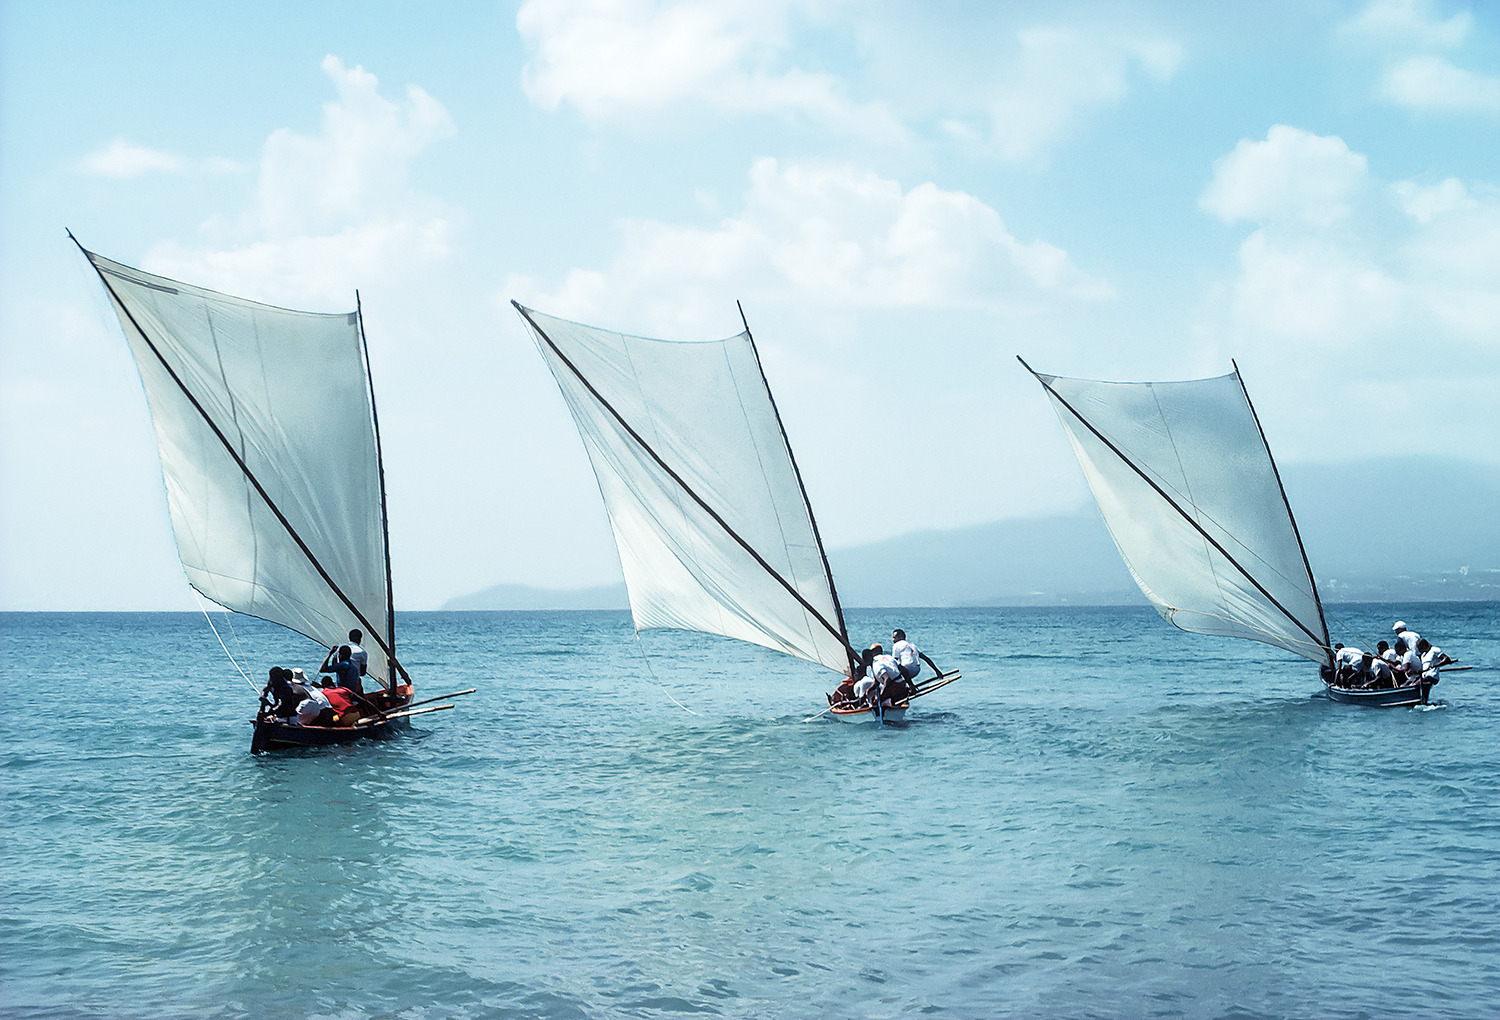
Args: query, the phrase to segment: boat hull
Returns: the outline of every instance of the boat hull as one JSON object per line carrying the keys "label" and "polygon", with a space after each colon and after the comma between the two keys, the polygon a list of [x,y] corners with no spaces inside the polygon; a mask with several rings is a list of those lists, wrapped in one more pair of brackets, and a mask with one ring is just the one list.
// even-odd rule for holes
{"label": "boat hull", "polygon": [[351,743],[363,739],[383,739],[410,728],[409,720],[401,718],[363,726],[333,726],[299,725],[277,720],[258,719],[253,721],[252,753],[288,748],[332,746]]}
{"label": "boat hull", "polygon": [[1328,698],[1342,703],[1363,705],[1371,707],[1401,707],[1428,703],[1430,690],[1438,680],[1422,680],[1417,683],[1393,688],[1375,689],[1338,687],[1324,680]]}
{"label": "boat hull", "polygon": [[910,703],[904,702],[897,706],[886,708],[879,716],[868,706],[836,706],[831,709],[831,714],[841,722],[853,724],[878,724],[900,722],[904,721]]}
{"label": "boat hull", "polygon": [[[405,716],[365,723],[357,722],[352,725],[302,725],[262,713],[254,720],[251,752],[257,754],[265,751],[290,748],[320,747],[347,744],[363,739],[385,739],[410,728],[410,720]],[[396,712],[411,704],[413,694],[410,685],[401,685],[394,694],[383,691],[370,696],[371,703],[384,712]]]}

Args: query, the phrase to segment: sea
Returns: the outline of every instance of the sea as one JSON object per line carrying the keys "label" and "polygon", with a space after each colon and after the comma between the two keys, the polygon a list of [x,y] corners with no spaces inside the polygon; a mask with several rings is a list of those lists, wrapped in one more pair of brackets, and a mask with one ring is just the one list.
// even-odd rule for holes
{"label": "sea", "polygon": [[250,718],[269,665],[316,667],[321,651],[296,634],[244,617],[169,614],[0,614],[0,1015],[9,1018],[635,1018],[1011,1017],[1500,1018],[1500,602],[1330,605],[1336,639],[1373,646],[1399,616],[1458,660],[1425,708],[1371,709],[1325,700],[1313,664],[1266,645],[1183,634],[1146,607],[850,610],[854,642],[884,640],[898,626],[959,681],[915,703],[904,725],[852,726],[819,714],[837,677],[813,665],[740,643],[676,631],[635,634],[626,612],[407,613],[399,616],[398,651],[424,698],[475,687],[394,740],[252,756]]}

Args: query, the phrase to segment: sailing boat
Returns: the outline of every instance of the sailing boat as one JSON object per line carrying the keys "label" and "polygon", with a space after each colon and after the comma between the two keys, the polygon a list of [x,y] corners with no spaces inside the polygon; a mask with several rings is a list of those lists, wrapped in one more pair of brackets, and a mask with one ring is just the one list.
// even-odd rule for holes
{"label": "sailing boat", "polygon": [[1338,681],[1322,604],[1284,488],[1236,364],[1230,375],[1193,381],[1125,383],[1074,379],[1037,373],[1019,359],[1042,385],[1060,418],[1118,550],[1142,591],[1167,621],[1188,632],[1261,641],[1317,662],[1329,697],[1339,701],[1382,706],[1425,704],[1436,678],[1419,678],[1382,689],[1352,687]]}
{"label": "sailing boat", "polygon": [[368,645],[367,676],[380,686],[333,725],[297,725],[262,708],[254,722],[252,749],[343,743],[409,726],[413,698],[413,684],[396,657],[384,481],[373,392],[360,312],[324,314],[279,309],[138,271],[82,249],[108,294],[136,361],[151,411],[177,547],[191,587],[226,609],[278,623],[327,647],[338,647],[352,630],[361,630]]}
{"label": "sailing boat", "polygon": [[[859,653],[851,646],[829,565],[807,495],[749,330],[720,341],[674,342],[625,335],[556,318],[514,303],[559,386],[582,437],[599,484],[619,552],[636,629],[669,628],[721,635],[767,647],[851,676],[859,675]],[[894,706],[846,705],[829,709],[844,722],[895,721],[904,718],[910,701],[959,677],[954,673],[931,678]]]}

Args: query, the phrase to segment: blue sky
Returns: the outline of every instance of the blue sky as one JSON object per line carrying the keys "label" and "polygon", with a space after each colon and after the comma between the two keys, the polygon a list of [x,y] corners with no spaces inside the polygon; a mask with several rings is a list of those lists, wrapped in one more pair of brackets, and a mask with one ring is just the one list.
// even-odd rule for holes
{"label": "blue sky", "polygon": [[1494,6],[1437,0],[1269,3],[858,3],[835,0],[529,0],[523,3],[7,4],[0,8],[0,609],[169,609],[194,607],[176,560],[147,409],[117,323],[65,229],[108,258],[274,304],[341,312],[363,299],[387,456],[398,604],[416,610],[500,582],[566,587],[615,581],[619,569],[583,450],[555,388],[508,301],[631,333],[700,340],[737,333],[743,302],[829,546],[1081,507],[1088,495],[1057,421],[1015,354],[1042,371],[1095,378],[1172,379],[1222,374],[1236,358],[1279,460],[1334,465],[1379,457],[1408,472],[1431,455],[1500,463],[1500,14]]}

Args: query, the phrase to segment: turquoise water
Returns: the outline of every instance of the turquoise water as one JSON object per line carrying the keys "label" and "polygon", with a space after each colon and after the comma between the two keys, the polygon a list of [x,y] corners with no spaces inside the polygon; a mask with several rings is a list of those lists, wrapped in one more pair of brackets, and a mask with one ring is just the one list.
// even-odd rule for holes
{"label": "turquoise water", "polygon": [[[1333,607],[1336,636],[1374,641],[1399,614],[1474,670],[1445,677],[1430,710],[1371,710],[1324,701],[1313,665],[1260,645],[1182,635],[1144,608],[860,611],[849,614],[854,641],[867,644],[901,625],[943,666],[962,668],[966,679],[915,705],[906,727],[879,730],[814,719],[832,676],[749,646],[679,633],[643,634],[644,660],[624,613],[413,613],[402,617],[402,657],[424,696],[477,685],[455,710],[421,717],[408,738],[307,752],[248,754],[254,698],[200,615],[2,615],[0,1012],[9,1017],[803,1017],[854,1016],[1471,1017],[1500,1013],[1500,603]],[[316,665],[318,650],[280,629],[240,618],[224,638],[256,665]]]}

